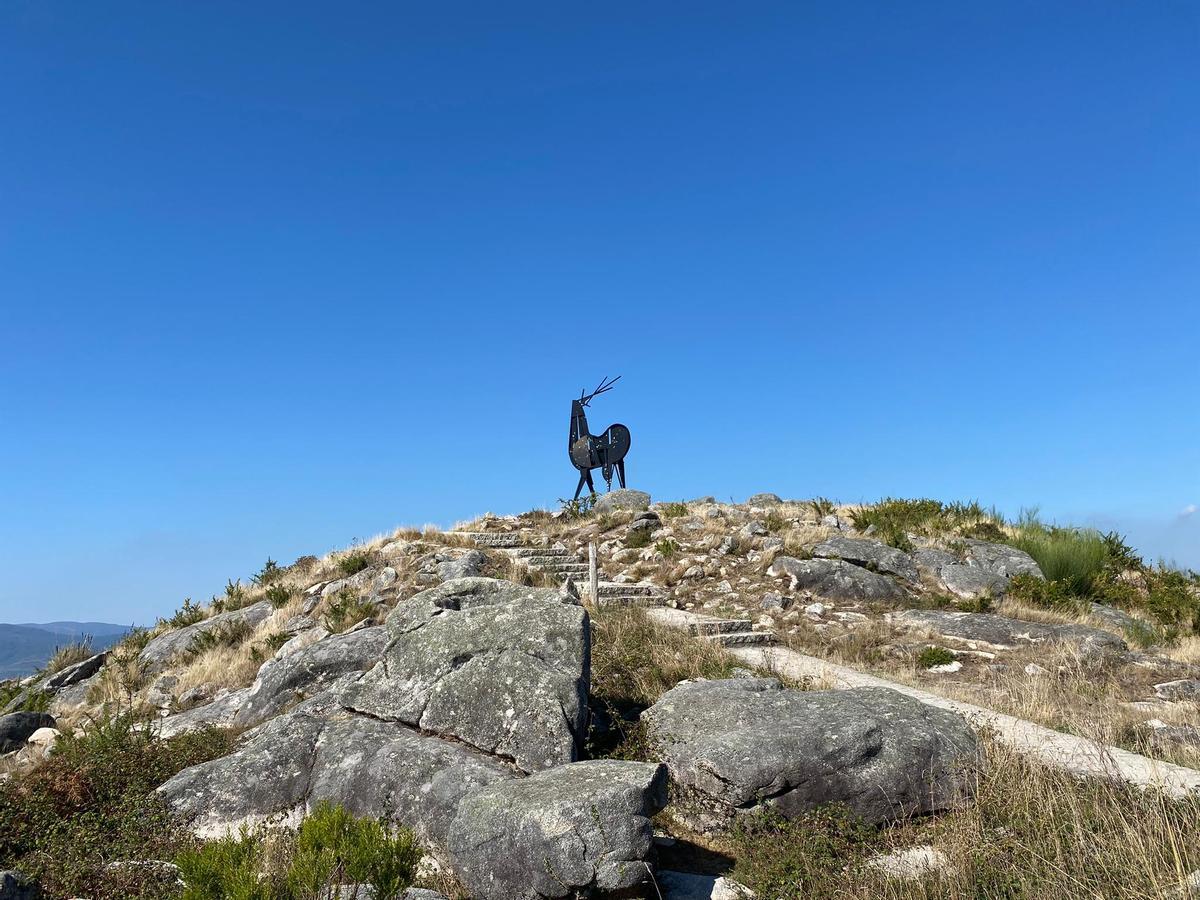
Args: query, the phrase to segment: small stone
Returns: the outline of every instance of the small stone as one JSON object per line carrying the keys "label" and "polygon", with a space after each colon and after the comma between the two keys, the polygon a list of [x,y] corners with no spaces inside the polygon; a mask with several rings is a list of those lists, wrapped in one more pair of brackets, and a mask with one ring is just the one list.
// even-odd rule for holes
{"label": "small stone", "polygon": [[770,592],[765,594],[760,602],[761,607],[765,609],[776,610],[785,610],[789,608],[793,602],[792,599],[776,592]]}
{"label": "small stone", "polygon": [[928,672],[938,674],[949,674],[957,672],[962,669],[962,662],[955,660],[948,663],[932,666],[927,669]]}
{"label": "small stone", "polygon": [[1026,665],[1023,671],[1030,676],[1040,677],[1048,674],[1048,670],[1038,664],[1030,662]]}
{"label": "small stone", "polygon": [[950,863],[948,857],[940,851],[929,846],[920,846],[872,858],[867,864],[883,873],[886,877],[907,880],[917,880],[929,874],[947,869]]}
{"label": "small stone", "polygon": [[827,610],[827,606],[825,604],[818,602],[814,602],[804,607],[804,612],[808,615],[819,618],[825,614]]}

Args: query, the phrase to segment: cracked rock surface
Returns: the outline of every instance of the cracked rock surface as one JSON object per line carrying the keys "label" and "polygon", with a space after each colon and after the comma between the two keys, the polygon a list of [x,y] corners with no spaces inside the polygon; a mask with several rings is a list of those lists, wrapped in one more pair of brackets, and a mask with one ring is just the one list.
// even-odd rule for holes
{"label": "cracked rock surface", "polygon": [[805,692],[786,689],[771,677],[680,683],[641,715],[652,741],[685,800],[679,807],[697,828],[710,829],[727,824],[737,813],[768,804],[786,816],[796,816],[825,803],[842,803],[856,816],[874,823],[963,805],[971,797],[971,771],[978,758],[977,738],[962,718],[885,688]]}
{"label": "cracked rock surface", "polygon": [[448,846],[454,870],[476,900],[533,900],[537,898],[563,898],[629,889],[645,881],[649,871],[643,861],[652,848],[651,817],[667,804],[667,771],[660,764],[609,760],[592,760],[565,765],[521,779],[496,783],[465,798],[450,829]]}
{"label": "cracked rock surface", "polygon": [[393,611],[386,623],[390,640],[380,662],[345,691],[342,702],[349,709],[377,718],[405,723],[424,731],[461,740],[479,750],[513,760],[522,771],[531,772],[577,760],[586,729],[590,642],[588,613],[553,589],[531,588],[489,578],[454,579],[416,596]]}

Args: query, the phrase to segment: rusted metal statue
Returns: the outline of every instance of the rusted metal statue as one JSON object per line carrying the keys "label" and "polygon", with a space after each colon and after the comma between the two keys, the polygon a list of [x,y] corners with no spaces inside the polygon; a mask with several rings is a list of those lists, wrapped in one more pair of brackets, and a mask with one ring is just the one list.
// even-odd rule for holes
{"label": "rusted metal statue", "polygon": [[611,490],[612,475],[615,468],[621,488],[625,487],[624,459],[630,447],[631,439],[629,429],[621,423],[611,424],[601,435],[591,435],[584,410],[595,396],[611,390],[620,376],[609,381],[604,379],[599,386],[589,394],[584,389],[579,399],[572,402],[568,450],[571,461],[581,475],[573,498],[577,500],[585,483],[591,493],[595,492],[591,470],[600,467],[607,485]]}

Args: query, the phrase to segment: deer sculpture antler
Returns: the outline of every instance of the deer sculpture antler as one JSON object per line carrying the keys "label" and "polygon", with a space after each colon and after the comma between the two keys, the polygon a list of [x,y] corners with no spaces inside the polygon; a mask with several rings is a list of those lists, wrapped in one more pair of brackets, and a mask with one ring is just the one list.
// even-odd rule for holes
{"label": "deer sculpture antler", "polygon": [[585,389],[581,391],[580,401],[582,405],[587,406],[592,398],[610,390],[620,378],[622,376],[618,376],[610,381],[605,377],[598,387],[589,394],[587,393]]}

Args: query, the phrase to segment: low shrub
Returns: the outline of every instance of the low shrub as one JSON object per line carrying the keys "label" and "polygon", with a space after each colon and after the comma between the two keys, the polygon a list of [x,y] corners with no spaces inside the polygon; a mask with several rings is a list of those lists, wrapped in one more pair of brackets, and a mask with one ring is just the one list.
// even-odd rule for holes
{"label": "low shrub", "polygon": [[277,834],[272,847],[264,835],[243,831],[239,837],[229,837],[180,853],[176,860],[186,885],[182,900],[305,900],[337,897],[336,887],[343,884],[370,884],[376,900],[394,900],[412,884],[421,852],[411,832],[402,829],[392,832],[378,821],[355,818],[341,808],[324,802],[311,812],[295,834]]}
{"label": "low shrub", "polygon": [[1044,525],[1028,515],[1017,527],[1017,535],[1008,541],[1012,545],[1028,553],[1038,564],[1048,581],[1061,582],[1070,593],[1080,597],[1089,597],[1097,593],[1097,579],[1105,572],[1108,555],[1105,539],[1095,530]]}
{"label": "low shrub", "polygon": [[824,497],[816,497],[809,502],[815,516],[819,520],[826,516],[835,514],[839,504],[837,502]]}
{"label": "low shrub", "polygon": [[937,646],[929,646],[921,650],[917,656],[917,666],[923,669],[928,669],[936,666],[947,665],[955,660],[955,655],[949,650],[945,648]]}
{"label": "low shrub", "polygon": [[170,617],[166,619],[159,619],[159,624],[178,629],[204,620],[207,616],[202,606],[193,602],[190,598],[185,598],[181,607]]}
{"label": "low shrub", "polygon": [[655,550],[665,558],[669,559],[678,554],[680,548],[677,542],[670,538],[666,538],[659,541],[655,544]]}
{"label": "low shrub", "polygon": [[344,555],[338,559],[336,564],[342,575],[347,577],[352,576],[369,567],[371,563],[371,556],[366,550],[354,550]]}
{"label": "low shrub", "polygon": [[187,654],[194,657],[219,647],[238,647],[252,635],[254,629],[245,621],[236,620],[222,625],[204,630],[194,636],[187,649]]}
{"label": "low shrub", "polygon": [[598,496],[595,492],[580,498],[568,500],[560,498],[559,500],[562,516],[569,520],[578,520],[588,515],[593,509]]}
{"label": "low shrub", "polygon": [[373,615],[376,608],[374,604],[350,588],[343,588],[329,600],[323,620],[324,627],[331,633],[339,633]]}
{"label": "low shrub", "polygon": [[36,878],[47,897],[87,897],[97,900],[177,898],[178,886],[165,884],[154,872],[136,867],[108,870],[108,863],[124,860],[170,859],[194,840],[189,832],[172,818],[153,790],[181,769],[226,754],[232,747],[233,735],[210,728],[160,741],[136,726],[132,715],[122,715],[93,725],[79,737],[64,732],[49,759],[31,772],[0,783],[0,860]]}
{"label": "low shrub", "polygon": [[1073,582],[1062,580],[1046,580],[1030,574],[1017,574],[1010,579],[1007,595],[1013,599],[1038,607],[1080,612],[1084,602],[1074,589]]}
{"label": "low shrub", "polygon": [[663,503],[659,508],[660,515],[664,519],[670,519],[682,517],[688,514],[688,508],[686,503],[680,502]]}
{"label": "low shrub", "polygon": [[285,573],[285,570],[278,565],[274,560],[269,557],[260,571],[251,577],[252,584],[264,587],[272,584],[279,580]]}
{"label": "low shrub", "polygon": [[273,584],[264,591],[264,597],[270,602],[275,609],[279,609],[287,605],[291,600],[295,594],[295,589],[282,584]]}

